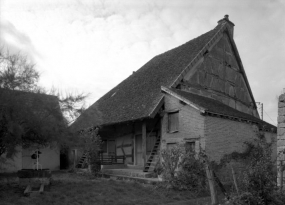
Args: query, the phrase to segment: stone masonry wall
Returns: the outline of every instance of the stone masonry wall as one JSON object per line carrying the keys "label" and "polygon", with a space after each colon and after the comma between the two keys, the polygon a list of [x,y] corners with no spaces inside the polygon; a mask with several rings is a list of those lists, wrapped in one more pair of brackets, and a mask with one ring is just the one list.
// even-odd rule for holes
{"label": "stone masonry wall", "polygon": [[[283,161],[283,164],[285,164],[284,159],[285,161],[285,156],[282,152],[284,149],[285,151],[285,94],[283,94],[279,96],[278,109],[278,120],[277,139],[277,154],[278,158],[277,159],[278,163],[277,168],[279,171],[279,165],[280,161]],[[278,177],[277,181],[279,186],[280,184],[279,179],[280,181],[280,175],[278,171]],[[283,187],[284,185],[284,177],[285,173],[283,171]]]}

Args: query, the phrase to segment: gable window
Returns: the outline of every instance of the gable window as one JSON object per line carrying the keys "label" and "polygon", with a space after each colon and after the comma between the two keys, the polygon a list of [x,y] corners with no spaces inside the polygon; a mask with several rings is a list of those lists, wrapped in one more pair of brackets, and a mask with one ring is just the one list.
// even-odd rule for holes
{"label": "gable window", "polygon": [[179,124],[179,113],[177,110],[176,112],[172,112],[168,113],[168,132],[171,133],[178,132]]}

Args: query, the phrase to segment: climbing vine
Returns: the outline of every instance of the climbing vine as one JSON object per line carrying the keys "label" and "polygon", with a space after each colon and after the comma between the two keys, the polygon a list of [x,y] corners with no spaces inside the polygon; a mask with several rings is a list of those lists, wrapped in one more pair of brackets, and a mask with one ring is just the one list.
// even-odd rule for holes
{"label": "climbing vine", "polygon": [[276,173],[276,162],[272,156],[272,143],[267,143],[265,137],[263,133],[258,133],[257,138],[252,142],[245,142],[246,147],[245,151],[241,153],[237,152],[232,153],[224,156],[221,161],[215,168],[220,168],[224,166],[233,161],[241,163],[243,167],[241,174],[239,178],[239,183],[240,195],[235,195],[233,198],[233,204],[240,205],[246,204],[261,205],[267,205],[271,204],[278,205],[284,204],[285,199],[285,195],[281,193],[277,192]]}

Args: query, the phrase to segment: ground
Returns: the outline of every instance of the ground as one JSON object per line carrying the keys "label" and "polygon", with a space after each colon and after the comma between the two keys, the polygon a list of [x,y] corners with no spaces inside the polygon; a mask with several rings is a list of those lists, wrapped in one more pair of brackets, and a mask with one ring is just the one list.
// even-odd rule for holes
{"label": "ground", "polygon": [[[57,205],[69,204],[67,205],[88,204],[124,205],[131,204],[135,205],[146,204],[173,204],[177,205],[181,204],[196,205],[202,204],[205,205],[210,204],[210,198],[206,197],[198,199],[193,199],[193,193],[182,191],[176,191],[158,188],[157,185],[144,184],[132,181],[117,180],[102,178],[94,178],[83,174],[65,173],[60,172],[53,174],[53,178],[52,185],[45,190],[44,194],[33,193],[28,197],[23,196],[24,187],[19,187],[15,181],[8,184],[0,186],[0,191],[1,205],[10,205],[14,204],[21,205],[31,205],[35,204],[46,205],[53,204]],[[188,201],[192,198],[191,202]]]}

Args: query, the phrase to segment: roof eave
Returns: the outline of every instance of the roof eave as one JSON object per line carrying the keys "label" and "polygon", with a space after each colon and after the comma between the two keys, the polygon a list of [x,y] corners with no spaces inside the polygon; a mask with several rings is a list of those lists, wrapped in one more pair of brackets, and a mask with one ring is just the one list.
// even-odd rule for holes
{"label": "roof eave", "polygon": [[149,115],[150,118],[154,118],[163,104],[164,104],[164,96],[162,96],[157,104],[154,108]]}
{"label": "roof eave", "polygon": [[205,113],[207,109],[196,104],[192,102],[178,94],[163,86],[161,86],[161,90],[166,93],[182,101],[192,107],[196,109],[197,111],[198,109],[201,113]]}

